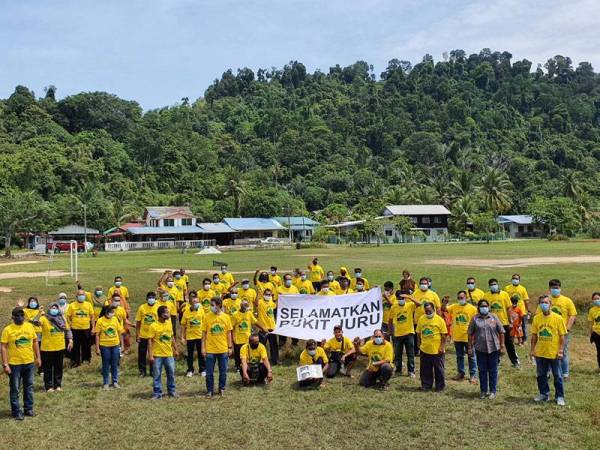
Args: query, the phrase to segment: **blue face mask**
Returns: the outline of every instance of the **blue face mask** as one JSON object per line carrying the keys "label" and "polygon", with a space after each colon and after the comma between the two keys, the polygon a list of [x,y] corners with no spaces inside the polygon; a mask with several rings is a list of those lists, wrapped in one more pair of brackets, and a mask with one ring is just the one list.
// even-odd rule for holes
{"label": "blue face mask", "polygon": [[494,285],[490,285],[490,289],[492,293],[498,293],[499,291],[499,286],[496,284],[492,284]]}
{"label": "blue face mask", "polygon": [[594,306],[600,307],[600,299],[596,300],[592,300],[594,301],[592,302]]}
{"label": "blue face mask", "polygon": [[511,282],[513,286],[518,286],[520,284],[520,280],[518,279],[512,279]]}
{"label": "blue face mask", "polygon": [[85,295],[78,295],[77,298],[78,301],[81,302],[85,301],[86,297]]}
{"label": "blue face mask", "polygon": [[557,297],[560,296],[561,292],[560,288],[551,288],[550,292],[553,297]]}
{"label": "blue face mask", "polygon": [[485,307],[483,306],[479,308],[479,311],[481,315],[485,316],[489,314],[489,307]]}
{"label": "blue face mask", "polygon": [[355,272],[355,276],[356,278],[360,278],[362,274],[361,272]]}
{"label": "blue face mask", "polygon": [[97,290],[96,292],[95,290],[95,294],[97,297],[101,297],[103,295],[103,291],[99,290]]}
{"label": "blue face mask", "polygon": [[156,300],[157,299],[153,297],[149,297],[147,300],[148,305],[152,306],[153,305],[155,304]]}
{"label": "blue face mask", "polygon": [[428,284],[420,284],[420,288],[423,292],[424,291],[428,290],[429,286]]}
{"label": "blue face mask", "polygon": [[398,300],[398,303],[400,306],[404,306],[406,302],[404,298],[402,298]]}
{"label": "blue face mask", "polygon": [[67,300],[63,298],[60,298],[58,301],[59,305],[63,306],[64,305],[67,303]]}
{"label": "blue face mask", "polygon": [[52,316],[57,316],[59,314],[59,310],[54,308],[49,310],[49,314]]}
{"label": "blue face mask", "polygon": [[181,279],[181,275],[176,275],[174,278],[177,280]]}
{"label": "blue face mask", "polygon": [[541,310],[545,313],[549,311],[550,309],[550,304],[546,303],[541,303],[540,306]]}
{"label": "blue face mask", "polygon": [[475,289],[475,284],[473,283],[467,283],[467,285],[466,285],[469,290],[471,290]]}
{"label": "blue face mask", "polygon": [[384,338],[382,337],[376,337],[374,338],[374,342],[376,345],[380,345],[383,344],[384,340]]}
{"label": "blue face mask", "polygon": [[36,309],[38,307],[38,303],[34,301],[31,301],[29,305],[29,308],[34,309]]}

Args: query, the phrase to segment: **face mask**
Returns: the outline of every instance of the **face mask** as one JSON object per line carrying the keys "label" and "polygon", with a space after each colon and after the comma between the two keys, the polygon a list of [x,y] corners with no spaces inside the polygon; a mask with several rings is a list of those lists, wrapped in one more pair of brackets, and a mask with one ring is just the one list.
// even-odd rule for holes
{"label": "face mask", "polygon": [[490,289],[492,293],[496,293],[499,292],[499,288],[497,284],[492,284],[494,285],[490,285]]}
{"label": "face mask", "polygon": [[149,297],[147,300],[148,305],[152,306],[153,305],[155,304],[156,300],[157,299],[153,297]]}
{"label": "face mask", "polygon": [[235,299],[234,300],[238,298],[238,294],[236,293],[231,293],[230,295],[231,299]]}
{"label": "face mask", "polygon": [[594,306],[600,307],[600,299],[596,300],[592,300],[594,301],[592,302]]}
{"label": "face mask", "polygon": [[356,278],[360,278],[362,274],[361,272],[355,272],[355,276]]}
{"label": "face mask", "polygon": [[60,298],[58,301],[59,305],[63,306],[64,305],[68,302],[67,301],[65,298]]}
{"label": "face mask", "polygon": [[374,338],[374,343],[378,345],[379,345],[383,344],[384,340],[383,337],[382,337],[379,336]]}
{"label": "face mask", "polygon": [[260,343],[251,343],[249,344],[252,349],[257,349],[259,344]]}
{"label": "face mask", "polygon": [[103,291],[99,290],[97,290],[96,292],[95,290],[95,294],[97,297],[101,297],[103,295]]}
{"label": "face mask", "polygon": [[276,275],[276,271],[272,270],[271,269],[271,273],[270,271],[271,275],[275,276],[273,275]]}
{"label": "face mask", "polygon": [[223,268],[221,270],[222,275],[223,274],[227,273],[227,270]]}
{"label": "face mask", "polygon": [[213,282],[214,284],[218,284],[220,281],[220,279],[218,278],[213,278]]}
{"label": "face mask", "polygon": [[106,316],[108,319],[112,319],[114,317],[114,313],[107,313]]}
{"label": "face mask", "polygon": [[13,320],[13,322],[17,325],[21,325],[24,323],[25,319],[24,315],[20,315],[22,314],[16,316],[12,316]]}
{"label": "face mask", "polygon": [[362,284],[358,284],[356,285],[357,291],[363,291],[364,287]]}
{"label": "face mask", "polygon": [[249,284],[242,284],[242,288],[245,290],[249,289]]}
{"label": "face mask", "polygon": [[266,301],[270,301],[272,300],[272,296],[267,296],[269,295],[265,296],[264,295],[264,300]]}
{"label": "face mask", "polygon": [[164,296],[162,297],[162,301],[165,302],[169,301],[170,299],[169,295]]}
{"label": "face mask", "polygon": [[203,284],[203,288],[206,292],[207,291],[210,289],[210,285],[209,284],[205,284],[204,286]]}
{"label": "face mask", "polygon": [[84,295],[79,295],[78,294],[77,299],[79,302],[83,302],[86,298],[86,296]]}
{"label": "face mask", "polygon": [[328,281],[333,281],[334,277],[333,275],[328,275],[327,277]]}
{"label": "face mask", "polygon": [[560,296],[561,292],[560,288],[551,288],[550,292],[553,297],[557,297]]}
{"label": "face mask", "polygon": [[475,289],[475,284],[473,283],[467,283],[467,285],[466,285],[469,290],[471,290]]}
{"label": "face mask", "polygon": [[57,316],[59,314],[59,310],[54,308],[49,310],[49,314],[52,316]]}
{"label": "face mask", "polygon": [[429,313],[425,315],[427,316],[426,317],[430,319],[432,319],[434,317],[434,313]]}
{"label": "face mask", "polygon": [[459,298],[458,301],[459,305],[465,305],[466,303],[466,299],[464,298]]}
{"label": "face mask", "polygon": [[170,281],[168,283],[167,281],[167,285],[169,288],[173,287],[174,283],[175,282]]}
{"label": "face mask", "polygon": [[307,350],[307,353],[311,356],[315,356],[316,354],[316,350]]}
{"label": "face mask", "polygon": [[31,301],[29,305],[29,308],[32,309],[36,309],[38,307],[38,303],[35,301]]}
{"label": "face mask", "polygon": [[118,307],[120,306],[120,302],[117,302],[113,301],[111,305],[111,306]]}
{"label": "face mask", "polygon": [[216,305],[211,305],[211,307],[210,308],[213,313],[217,313],[219,309],[218,308]]}
{"label": "face mask", "polygon": [[292,280],[286,279],[285,281],[285,285],[286,287],[290,287],[292,284]]}
{"label": "face mask", "polygon": [[195,311],[199,310],[199,306],[200,307],[199,303],[196,303],[192,305],[192,310]]}
{"label": "face mask", "polygon": [[329,292],[329,287],[324,287],[323,286],[322,291],[326,293]]}
{"label": "face mask", "polygon": [[550,304],[546,303],[541,303],[540,306],[541,310],[545,313],[549,311],[550,309]]}
{"label": "face mask", "polygon": [[122,284],[122,282],[120,281],[115,281],[115,283],[114,283],[116,287],[120,287]]}
{"label": "face mask", "polygon": [[518,279],[512,279],[511,282],[513,286],[518,286],[520,284],[520,280]]}
{"label": "face mask", "polygon": [[398,304],[401,306],[404,306],[406,304],[406,300],[403,298],[402,298],[398,300]]}
{"label": "face mask", "polygon": [[420,290],[425,291],[427,291],[429,287],[429,285],[427,284],[420,284]]}
{"label": "face mask", "polygon": [[175,277],[173,277],[177,280],[181,279],[181,275],[175,275]]}
{"label": "face mask", "polygon": [[479,308],[479,310],[480,314],[484,316],[488,315],[489,311],[489,307],[483,307],[483,306]]}
{"label": "face mask", "polygon": [[304,273],[302,276],[301,274],[301,280],[303,280],[303,281],[307,279],[307,277]]}

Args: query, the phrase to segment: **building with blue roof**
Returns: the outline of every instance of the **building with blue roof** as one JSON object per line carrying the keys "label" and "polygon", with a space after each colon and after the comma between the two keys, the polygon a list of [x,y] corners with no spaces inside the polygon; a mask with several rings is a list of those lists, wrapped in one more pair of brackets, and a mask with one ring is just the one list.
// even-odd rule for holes
{"label": "building with blue roof", "polygon": [[277,221],[271,218],[225,218],[222,222],[235,231],[235,235],[236,239],[263,239],[269,237],[287,237],[287,229]]}
{"label": "building with blue roof", "polygon": [[273,219],[288,229],[292,229],[292,237],[294,241],[307,241],[312,239],[313,232],[320,224],[320,223],[310,218],[302,216],[292,216],[288,217],[273,217]]}
{"label": "building with blue roof", "polygon": [[528,215],[501,215],[496,218],[496,222],[502,226],[507,234],[508,237],[513,238],[536,238],[544,235],[544,231],[540,224],[535,223],[532,216]]}

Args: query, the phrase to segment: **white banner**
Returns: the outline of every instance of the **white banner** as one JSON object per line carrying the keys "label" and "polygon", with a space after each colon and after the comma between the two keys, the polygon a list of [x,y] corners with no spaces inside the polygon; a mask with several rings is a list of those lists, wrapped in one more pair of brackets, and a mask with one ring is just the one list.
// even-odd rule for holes
{"label": "white banner", "polygon": [[364,338],[372,335],[375,330],[381,327],[383,316],[383,311],[381,289],[377,287],[366,292],[332,296],[306,295],[289,295],[281,294],[278,299],[277,320],[275,334],[306,340],[311,338],[318,341],[333,338],[333,327],[341,324],[345,336],[351,339],[357,337]]}

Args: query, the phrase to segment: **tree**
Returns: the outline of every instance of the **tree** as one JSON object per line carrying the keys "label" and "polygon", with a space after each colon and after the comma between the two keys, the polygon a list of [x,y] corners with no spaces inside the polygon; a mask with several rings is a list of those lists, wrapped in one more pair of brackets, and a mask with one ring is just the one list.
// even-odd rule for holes
{"label": "tree", "polygon": [[474,231],[479,234],[485,235],[487,241],[489,242],[491,234],[497,231],[499,226],[495,219],[493,215],[489,213],[480,213],[473,215],[472,219]]}
{"label": "tree", "polygon": [[488,169],[483,175],[479,189],[484,203],[487,209],[497,215],[502,213],[508,210],[512,203],[511,197],[512,193],[512,185],[506,173],[500,171],[496,169]]}
{"label": "tree", "polygon": [[453,203],[452,210],[451,223],[456,232],[457,231],[463,233],[465,232],[469,223],[473,223],[473,217],[476,212],[476,204],[472,196],[466,195],[459,198]]}
{"label": "tree", "polygon": [[393,226],[396,231],[402,238],[402,242],[406,242],[406,238],[414,227],[414,224],[410,217],[404,216],[394,216],[392,219]]}
{"label": "tree", "polygon": [[229,196],[233,199],[234,205],[234,212],[236,217],[241,217],[241,208],[243,197],[247,195],[246,184],[244,180],[240,179],[240,175],[232,168],[228,167],[224,174],[226,182],[226,190],[224,195]]}
{"label": "tree", "polygon": [[537,224],[544,226],[551,236],[557,233],[566,236],[572,236],[581,229],[581,217],[577,208],[572,199],[565,197],[560,197],[546,198],[538,196],[530,203],[529,212]]}

